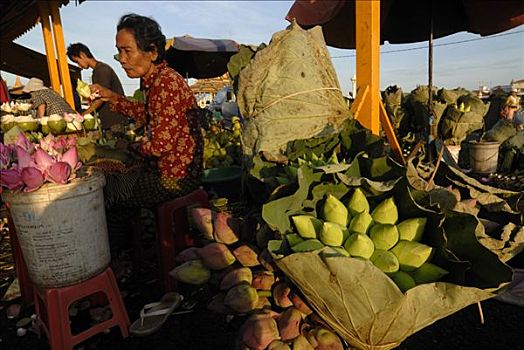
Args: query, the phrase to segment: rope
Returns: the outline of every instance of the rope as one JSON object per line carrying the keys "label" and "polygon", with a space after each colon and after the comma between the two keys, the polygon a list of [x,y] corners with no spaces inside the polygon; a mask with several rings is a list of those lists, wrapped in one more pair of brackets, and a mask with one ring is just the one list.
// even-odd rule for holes
{"label": "rope", "polygon": [[249,116],[252,118],[261,113],[267,109],[280,102],[286,99],[300,95],[312,92],[327,90],[336,90],[341,91],[341,89],[334,87],[326,87],[322,88],[319,88],[308,90],[296,92],[286,96],[281,97],[274,101],[270,103],[266,106],[261,109],[262,110],[256,111],[253,115]]}

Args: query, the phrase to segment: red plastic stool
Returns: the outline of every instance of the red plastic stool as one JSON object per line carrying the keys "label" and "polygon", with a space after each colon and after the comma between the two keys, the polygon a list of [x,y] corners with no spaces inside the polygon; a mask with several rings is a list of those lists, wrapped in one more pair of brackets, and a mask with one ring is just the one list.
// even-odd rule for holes
{"label": "red plastic stool", "polygon": [[165,292],[176,290],[176,281],[168,274],[175,266],[175,255],[182,250],[194,244],[193,238],[190,232],[189,227],[187,211],[187,207],[195,205],[208,208],[209,202],[207,192],[202,187],[186,195],[164,203],[157,208],[157,230],[159,246],[159,254],[160,278]]}
{"label": "red plastic stool", "polygon": [[[105,271],[83,282],[71,286],[43,289],[35,287],[34,298],[36,314],[40,327],[46,332],[52,350],[72,350],[73,346],[87,339],[88,338],[114,326],[119,326],[123,337],[126,338],[128,335],[129,320],[126,309],[111,268],[107,268]],[[107,297],[113,315],[110,319],[97,324],[79,334],[73,335],[70,328],[69,307],[73,302],[99,292],[104,293]]]}

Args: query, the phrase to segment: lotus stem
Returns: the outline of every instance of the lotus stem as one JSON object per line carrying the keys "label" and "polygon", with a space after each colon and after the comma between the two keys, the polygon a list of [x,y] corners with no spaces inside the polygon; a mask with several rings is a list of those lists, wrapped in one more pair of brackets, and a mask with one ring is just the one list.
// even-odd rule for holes
{"label": "lotus stem", "polygon": [[484,324],[484,319],[483,310],[481,304],[481,302],[477,302],[478,309],[480,318],[480,322],[483,326]]}

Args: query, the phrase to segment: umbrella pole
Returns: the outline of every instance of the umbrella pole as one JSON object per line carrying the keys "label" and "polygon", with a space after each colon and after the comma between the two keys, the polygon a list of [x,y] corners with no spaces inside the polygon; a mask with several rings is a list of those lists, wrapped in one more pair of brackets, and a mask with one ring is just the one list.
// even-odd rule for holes
{"label": "umbrella pole", "polygon": [[428,129],[428,144],[436,138],[435,127],[434,122],[435,124],[433,109],[433,98],[432,94],[433,82],[433,20],[433,1],[431,1],[430,10],[430,21],[428,49],[428,111],[430,115]]}

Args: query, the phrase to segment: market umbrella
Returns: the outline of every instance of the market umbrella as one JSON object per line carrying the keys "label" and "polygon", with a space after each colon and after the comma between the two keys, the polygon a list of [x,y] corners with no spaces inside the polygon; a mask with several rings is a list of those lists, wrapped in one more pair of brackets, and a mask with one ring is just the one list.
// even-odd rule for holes
{"label": "market umbrella", "polygon": [[227,72],[227,64],[231,56],[238,52],[239,44],[232,40],[222,39],[212,39],[196,38],[189,36],[182,36],[168,39],[166,45],[166,59],[169,65],[186,78],[191,78],[200,79],[217,77],[222,75]]}
{"label": "market umbrella", "polygon": [[[415,0],[381,0],[381,12],[380,16],[381,28],[380,38],[382,43],[386,41],[393,44],[429,41],[429,87],[431,92],[432,80],[432,40],[459,32],[466,31],[483,36],[494,34],[508,30],[524,23],[524,1],[486,0],[425,1]],[[295,1],[286,17],[290,21],[294,19],[301,25],[306,28],[321,24],[325,39],[327,44],[333,47],[355,49],[355,0],[330,0],[328,1]]]}

